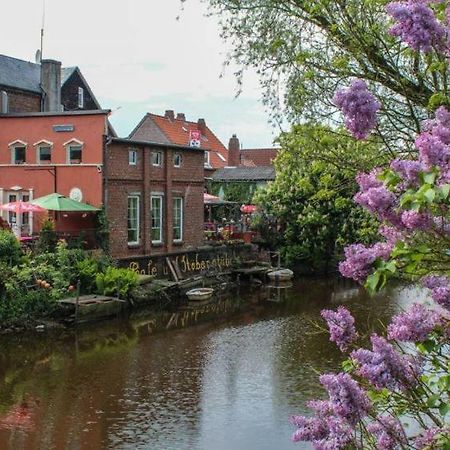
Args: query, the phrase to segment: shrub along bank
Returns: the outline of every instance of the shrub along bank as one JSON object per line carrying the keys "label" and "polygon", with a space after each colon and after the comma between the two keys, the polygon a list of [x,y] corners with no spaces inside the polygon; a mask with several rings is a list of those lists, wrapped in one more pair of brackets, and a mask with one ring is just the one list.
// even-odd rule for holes
{"label": "shrub along bank", "polygon": [[15,236],[9,230],[0,230],[0,327],[6,328],[12,323],[26,323],[26,321],[50,316],[55,313],[57,306],[57,301],[63,298],[77,295],[77,285],[81,294],[87,294],[96,293],[106,295],[118,295],[122,298],[126,297],[132,288],[137,285],[138,278],[137,274],[127,269],[122,269],[115,267],[112,260],[102,252],[88,252],[84,250],[75,248],[69,248],[64,240],[57,241],[55,246],[49,236],[50,231],[46,230],[45,235],[41,236],[35,251],[23,251]]}

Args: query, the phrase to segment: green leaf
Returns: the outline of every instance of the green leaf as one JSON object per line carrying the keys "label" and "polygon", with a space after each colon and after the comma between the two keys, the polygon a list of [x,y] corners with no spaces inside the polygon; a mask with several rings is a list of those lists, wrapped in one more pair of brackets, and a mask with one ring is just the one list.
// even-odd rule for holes
{"label": "green leaf", "polygon": [[439,411],[442,416],[446,416],[450,411],[450,404],[448,403],[444,403],[439,407]]}
{"label": "green leaf", "polygon": [[379,271],[375,271],[374,273],[368,276],[365,285],[371,294],[375,293],[380,280],[380,275],[381,275]]}

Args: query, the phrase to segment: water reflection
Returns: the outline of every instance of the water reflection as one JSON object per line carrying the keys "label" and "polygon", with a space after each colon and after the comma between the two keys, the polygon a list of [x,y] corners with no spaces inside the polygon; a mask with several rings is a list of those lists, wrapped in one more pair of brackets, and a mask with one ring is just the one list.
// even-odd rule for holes
{"label": "water reflection", "polygon": [[150,315],[142,313],[127,320],[59,333],[5,336],[0,339],[0,448],[16,450],[41,449],[213,449],[282,449],[303,448],[290,443],[291,428],[287,421],[290,414],[303,412],[307,399],[321,394],[316,371],[338,370],[342,355],[328,342],[328,335],[318,333],[313,323],[319,319],[320,309],[345,303],[356,316],[361,332],[367,335],[400,308],[419,295],[414,289],[395,289],[370,300],[361,288],[335,280],[299,280],[292,288],[279,291],[263,287],[231,294],[218,305],[212,305],[196,311],[188,310]]}

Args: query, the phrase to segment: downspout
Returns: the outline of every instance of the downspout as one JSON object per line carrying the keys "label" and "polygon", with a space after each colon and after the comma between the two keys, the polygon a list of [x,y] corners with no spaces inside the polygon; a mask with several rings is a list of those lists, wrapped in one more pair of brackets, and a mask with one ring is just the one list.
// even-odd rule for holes
{"label": "downspout", "polygon": [[103,190],[102,201],[104,208],[106,217],[108,214],[108,207],[109,193],[108,164],[107,164],[109,153],[108,148],[112,141],[112,137],[107,135],[103,135],[103,168],[102,172],[103,176]]}

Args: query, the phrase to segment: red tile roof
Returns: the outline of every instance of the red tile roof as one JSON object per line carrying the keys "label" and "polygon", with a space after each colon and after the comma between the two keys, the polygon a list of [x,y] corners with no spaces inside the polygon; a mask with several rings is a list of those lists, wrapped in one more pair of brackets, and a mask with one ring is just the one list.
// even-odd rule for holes
{"label": "red tile roof", "polygon": [[[159,142],[161,138],[160,130],[169,143],[188,146],[189,144],[190,131],[199,131],[198,123],[184,120],[179,118],[171,119],[165,116],[148,113],[133,131],[130,135],[130,138],[138,137],[141,139]],[[228,154],[228,150],[209,128],[206,126],[203,130],[201,137],[201,143],[200,148],[204,149],[210,152],[210,163],[213,168],[219,168],[227,166]],[[153,130],[155,129],[144,122],[151,121],[156,125],[159,130]]]}
{"label": "red tile roof", "polygon": [[248,166],[269,166],[273,164],[273,161],[278,154],[279,148],[258,148],[256,149],[241,149],[241,165]]}

